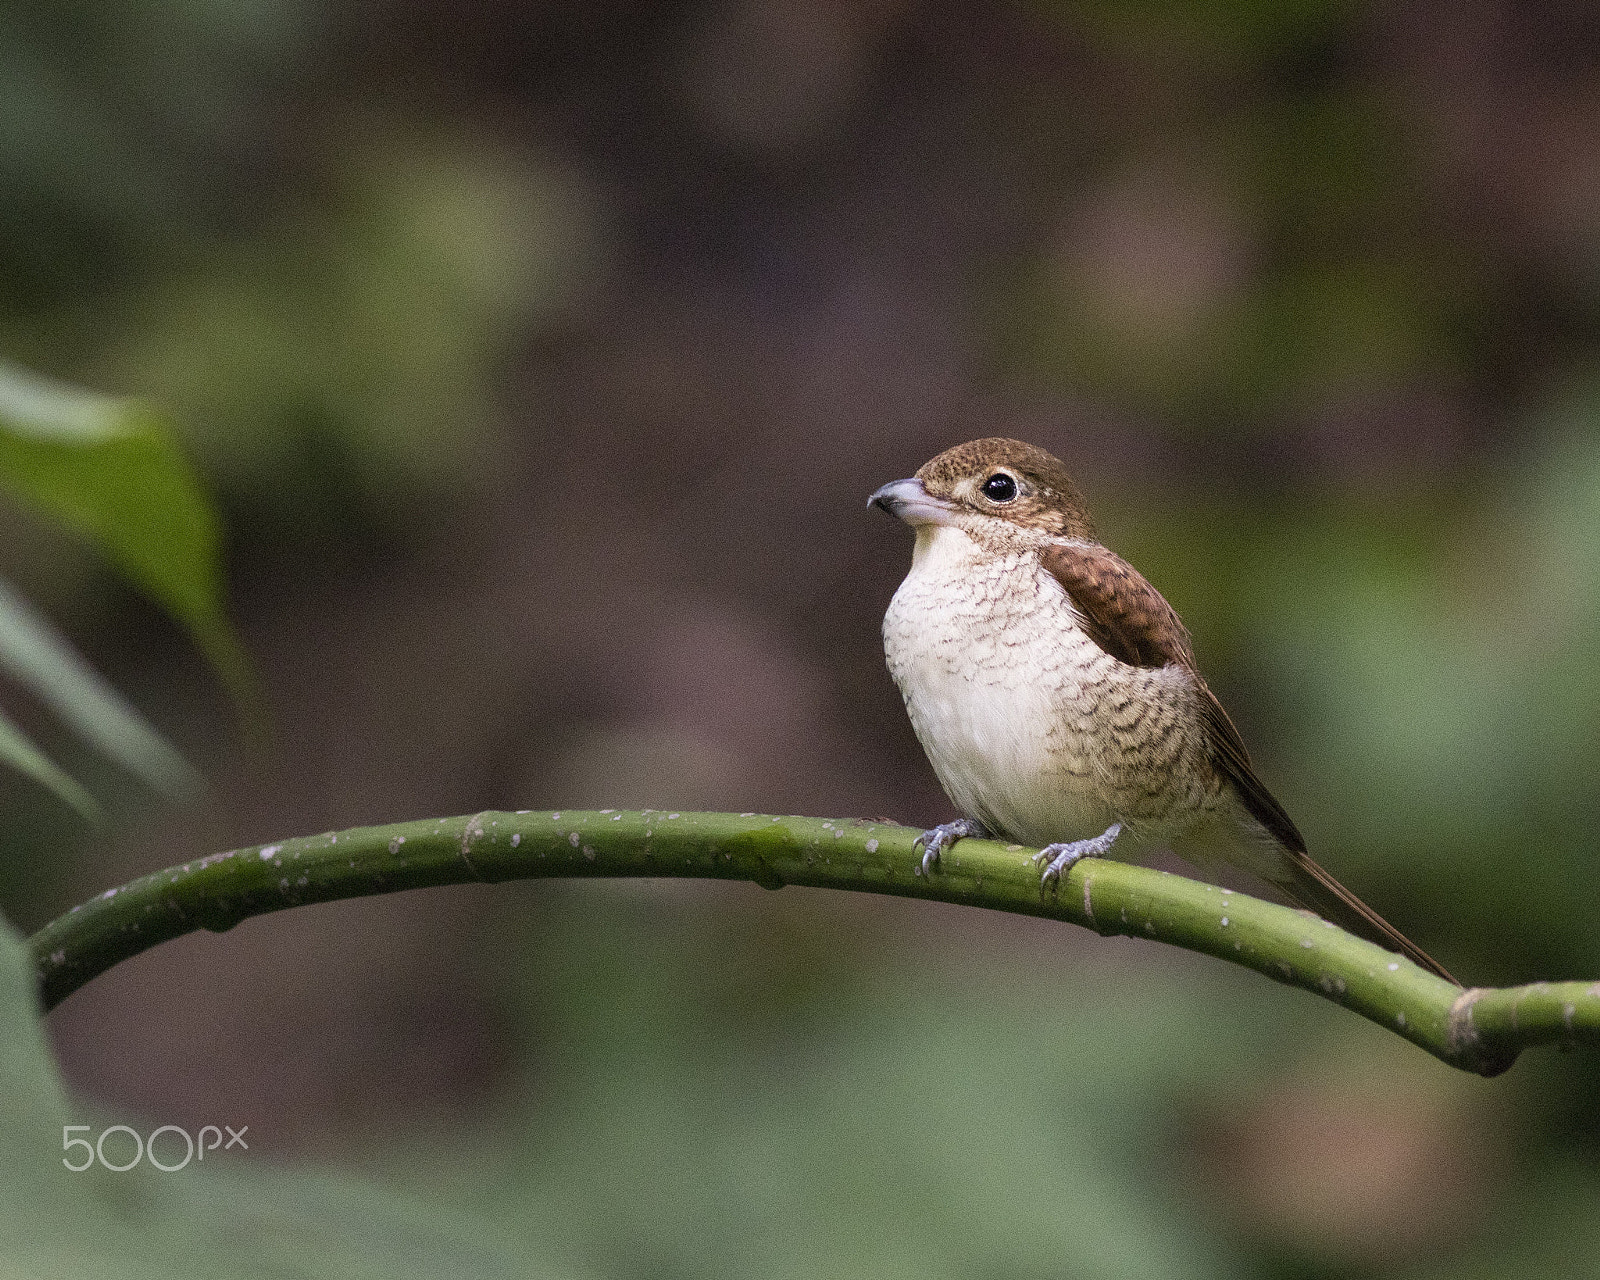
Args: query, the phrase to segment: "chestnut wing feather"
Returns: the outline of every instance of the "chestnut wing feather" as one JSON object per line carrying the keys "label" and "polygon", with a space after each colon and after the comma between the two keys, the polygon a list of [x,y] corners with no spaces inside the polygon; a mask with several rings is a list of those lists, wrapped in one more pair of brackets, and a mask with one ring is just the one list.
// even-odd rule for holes
{"label": "chestnut wing feather", "polygon": [[1450,981],[1456,981],[1446,970],[1353,894],[1308,856],[1304,839],[1284,809],[1256,775],[1240,733],[1197,670],[1189,634],[1177,614],[1154,587],[1128,563],[1100,545],[1053,544],[1040,553],[1041,564],[1065,589],[1087,635],[1109,655],[1130,665],[1153,669],[1175,663],[1188,671],[1199,696],[1212,762],[1232,782],[1249,813],[1280,843],[1284,872],[1273,881],[1297,902],[1357,934],[1396,950]]}
{"label": "chestnut wing feather", "polygon": [[1244,742],[1227,713],[1205,683],[1196,666],[1190,636],[1180,618],[1160,593],[1131,565],[1103,547],[1073,543],[1051,545],[1041,553],[1041,564],[1056,578],[1071,599],[1086,633],[1109,655],[1129,665],[1148,668],[1176,664],[1188,671],[1199,694],[1213,762],[1236,787],[1248,810],[1282,844],[1293,852],[1305,853],[1305,842],[1285,810],[1255,774]]}
{"label": "chestnut wing feather", "polygon": [[1050,544],[1040,554],[1041,563],[1065,589],[1080,617],[1084,631],[1107,653],[1128,665],[1151,668],[1177,663],[1193,672],[1194,662],[1189,634],[1174,610],[1148,581],[1126,562],[1102,546],[1079,543]]}

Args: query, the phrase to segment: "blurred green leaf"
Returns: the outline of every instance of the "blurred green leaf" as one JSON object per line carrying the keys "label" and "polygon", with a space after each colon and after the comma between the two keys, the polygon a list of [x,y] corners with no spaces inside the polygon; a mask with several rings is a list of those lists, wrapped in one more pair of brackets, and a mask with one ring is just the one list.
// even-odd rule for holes
{"label": "blurred green leaf", "polygon": [[157,790],[179,798],[193,797],[203,789],[202,779],[177,751],[12,588],[0,581],[0,668],[46,703],[51,710],[89,742]]}
{"label": "blurred green leaf", "polygon": [[49,789],[88,819],[97,821],[100,816],[99,806],[81,786],[57,766],[8,718],[0,713],[0,760]]}
{"label": "blurred green leaf", "polygon": [[224,613],[218,520],[193,470],[181,452],[166,421],[140,401],[98,395],[0,363],[0,485],[96,544],[129,578],[184,625],[242,706],[253,707],[255,696],[249,665]]}

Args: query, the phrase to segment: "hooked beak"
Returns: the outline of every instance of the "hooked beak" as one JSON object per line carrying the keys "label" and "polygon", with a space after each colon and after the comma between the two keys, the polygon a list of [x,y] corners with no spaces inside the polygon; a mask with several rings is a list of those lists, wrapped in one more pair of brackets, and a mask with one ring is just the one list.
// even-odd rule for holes
{"label": "hooked beak", "polygon": [[929,494],[920,478],[910,478],[893,481],[880,487],[869,498],[869,506],[877,506],[909,525],[949,525],[957,509],[955,505]]}

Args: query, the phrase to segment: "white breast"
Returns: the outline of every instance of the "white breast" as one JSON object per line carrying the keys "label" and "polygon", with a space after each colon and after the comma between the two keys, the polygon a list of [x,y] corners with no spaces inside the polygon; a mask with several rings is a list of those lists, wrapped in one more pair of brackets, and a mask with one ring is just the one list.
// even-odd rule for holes
{"label": "white breast", "polygon": [[1064,591],[1026,549],[1007,556],[984,555],[966,533],[948,525],[919,527],[912,568],[892,600],[883,623],[888,668],[902,692],[912,724],[946,792],[963,813],[981,819],[998,832],[1033,845],[1097,835],[1114,820],[1113,787],[1108,788],[1094,715],[1125,669],[1083,634]]}

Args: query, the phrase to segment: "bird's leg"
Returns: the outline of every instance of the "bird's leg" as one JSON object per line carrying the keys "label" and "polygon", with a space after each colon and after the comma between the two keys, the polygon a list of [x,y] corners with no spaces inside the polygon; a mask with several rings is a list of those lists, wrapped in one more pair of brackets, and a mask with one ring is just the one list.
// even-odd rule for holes
{"label": "bird's leg", "polygon": [[941,851],[958,840],[965,837],[986,838],[991,834],[981,822],[966,817],[953,822],[945,823],[924,831],[913,840],[913,849],[918,845],[924,846],[924,854],[920,866],[920,873],[925,876],[931,875],[933,868],[939,863]]}
{"label": "bird's leg", "polygon": [[1109,851],[1122,831],[1122,822],[1114,822],[1105,832],[1095,837],[1072,842],[1059,842],[1048,845],[1031,857],[1035,865],[1048,860],[1041,877],[1041,897],[1053,881],[1058,894],[1062,876],[1081,860],[1087,857],[1102,857]]}

